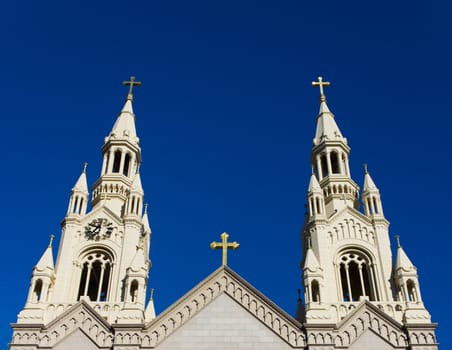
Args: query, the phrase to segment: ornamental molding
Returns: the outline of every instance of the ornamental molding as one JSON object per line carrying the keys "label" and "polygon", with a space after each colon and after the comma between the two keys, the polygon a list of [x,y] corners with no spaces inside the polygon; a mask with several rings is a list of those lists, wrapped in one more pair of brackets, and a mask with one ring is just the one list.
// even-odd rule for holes
{"label": "ornamental molding", "polygon": [[405,349],[408,345],[408,339],[403,329],[403,325],[399,323],[387,315],[377,307],[368,301],[364,301],[359,307],[348,315],[336,326],[334,340],[335,347],[348,347],[354,343],[365,331],[370,330],[395,348],[400,348]]}
{"label": "ornamental molding", "polygon": [[52,348],[78,329],[79,329],[92,341],[96,344],[99,349],[110,349],[113,341],[113,333],[110,326],[86,301],[81,301],[62,314],[56,319],[45,326],[41,324],[32,325],[22,324],[12,324],[14,331],[11,344],[11,349],[30,349],[30,345],[39,348]]}
{"label": "ornamental molding", "polygon": [[238,303],[289,345],[294,348],[304,348],[306,344],[306,339],[300,323],[287,314],[227,266],[222,266],[150,323],[143,329],[142,348],[154,348],[176,330],[192,318],[220,295],[226,294]]}

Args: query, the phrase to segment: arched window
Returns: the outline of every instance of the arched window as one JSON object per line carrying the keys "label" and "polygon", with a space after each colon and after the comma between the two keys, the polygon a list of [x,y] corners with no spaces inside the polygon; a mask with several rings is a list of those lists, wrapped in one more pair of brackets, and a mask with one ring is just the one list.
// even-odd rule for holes
{"label": "arched window", "polygon": [[313,280],[311,284],[312,301],[315,302],[320,302],[320,291],[319,284],[317,280]]}
{"label": "arched window", "polygon": [[130,298],[131,302],[137,302],[138,290],[138,284],[137,280],[133,280],[131,284],[130,291]]}
{"label": "arched window", "polygon": [[124,162],[123,175],[128,176],[129,174],[129,170],[131,157],[130,154],[126,154]]}
{"label": "arched window", "polygon": [[39,280],[36,280],[33,291],[33,301],[37,302],[41,300],[42,288],[43,284],[41,279],[37,279]]}
{"label": "arched window", "polygon": [[326,155],[324,154],[322,154],[320,158],[320,159],[322,174],[323,177],[328,176],[328,168],[327,164]]}
{"label": "arched window", "polygon": [[379,212],[376,198],[374,196],[373,198],[373,204],[374,212],[375,214],[379,214]]}
{"label": "arched window", "polygon": [[331,161],[332,173],[335,174],[340,174],[339,156],[338,153],[334,152],[331,152],[330,157],[331,155]]}
{"label": "arched window", "polygon": [[73,213],[77,213],[78,200],[78,196],[75,196],[75,199],[74,204],[72,210]]}
{"label": "arched window", "polygon": [[114,152],[114,158],[112,172],[114,173],[118,173],[120,170],[121,156],[121,152],[122,151],[118,150]]}
{"label": "arched window", "polygon": [[415,283],[411,280],[408,280],[406,285],[407,285],[408,298],[410,302],[417,302],[417,295]]}
{"label": "arched window", "polygon": [[107,301],[108,297],[110,278],[112,266],[112,261],[111,257],[107,252],[101,251],[94,251],[85,256],[82,263],[82,270],[78,295],[78,300],[83,296],[89,297],[90,301]]}
{"label": "arched window", "polygon": [[342,297],[343,301],[359,301],[361,297],[367,297],[372,301],[376,300],[375,282],[373,278],[374,274],[369,259],[364,254],[353,251],[342,254],[339,260],[339,273]]}

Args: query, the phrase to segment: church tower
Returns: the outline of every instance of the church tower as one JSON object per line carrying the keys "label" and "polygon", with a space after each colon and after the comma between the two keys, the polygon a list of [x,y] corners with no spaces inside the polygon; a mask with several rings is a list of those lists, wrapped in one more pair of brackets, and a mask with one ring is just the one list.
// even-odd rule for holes
{"label": "church tower", "polygon": [[320,78],[311,84],[320,88],[320,107],[311,156],[311,165],[313,169],[307,193],[307,211],[302,232],[303,256],[302,267],[306,311],[305,320],[306,324],[338,324],[349,314],[364,303],[375,306],[393,319],[407,327],[434,327],[422,302],[416,269],[400,246],[397,249],[397,262],[393,263],[389,233],[389,223],[384,214],[379,190],[365,166],[364,183],[361,199],[359,193],[359,188],[352,178],[349,165],[350,146],[337,125],[335,117],[328,107],[324,87],[331,85]]}
{"label": "church tower", "polygon": [[141,324],[155,318],[152,299],[146,304],[146,289],[149,270],[151,266],[149,254],[151,231],[148,220],[147,210],[143,211],[144,192],[142,187],[139,170],[141,159],[141,151],[135,127],[135,115],[132,108],[133,94],[133,87],[142,84],[133,78],[129,81],[123,83],[130,88],[124,105],[102,147],[103,160],[101,174],[92,187],[91,198],[91,209],[88,208],[89,196],[86,173],[87,169],[86,163],[83,171],[71,191],[67,213],[61,224],[62,230],[59,248],[55,265],[54,265],[51,243],[33,270],[28,297],[24,308],[18,316],[18,324],[47,324],[79,303],[86,303],[110,324],[119,323]]}

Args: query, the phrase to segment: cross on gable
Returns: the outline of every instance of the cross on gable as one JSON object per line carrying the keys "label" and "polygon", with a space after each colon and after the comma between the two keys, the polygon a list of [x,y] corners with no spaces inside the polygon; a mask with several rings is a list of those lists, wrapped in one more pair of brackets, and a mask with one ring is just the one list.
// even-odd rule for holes
{"label": "cross on gable", "polygon": [[228,249],[231,249],[236,250],[240,245],[237,241],[231,242],[229,244],[228,240],[229,234],[225,232],[223,232],[220,236],[222,240],[221,242],[217,242],[213,241],[210,245],[211,249],[215,250],[216,249],[222,249],[222,265],[225,266],[227,265],[227,255]]}

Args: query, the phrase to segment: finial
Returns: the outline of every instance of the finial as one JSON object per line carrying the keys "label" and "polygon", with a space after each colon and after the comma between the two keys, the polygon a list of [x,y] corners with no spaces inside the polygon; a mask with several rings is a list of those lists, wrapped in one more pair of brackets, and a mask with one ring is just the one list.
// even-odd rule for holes
{"label": "finial", "polygon": [[50,236],[50,239],[48,247],[51,248],[52,247],[52,243],[55,237],[52,233]]}
{"label": "finial", "polygon": [[140,169],[141,163],[138,163],[137,166],[136,170],[136,174],[140,174]]}
{"label": "finial", "polygon": [[309,235],[307,238],[307,243],[308,249],[311,249],[312,247],[311,237]]}
{"label": "finial", "polygon": [[401,248],[400,240],[400,236],[399,235],[395,235],[395,238],[397,242],[397,247],[400,248]]}
{"label": "finial", "polygon": [[311,175],[313,175],[315,173],[314,166],[315,165],[311,165]]}
{"label": "finial", "polygon": [[84,162],[83,167],[83,173],[87,173],[86,172],[88,164],[87,162]]}
{"label": "finial", "polygon": [[330,82],[323,82],[323,79],[320,75],[317,82],[312,82],[312,86],[319,86],[320,90],[320,102],[324,102],[326,101],[326,97],[324,94],[324,92],[323,87],[330,86]]}
{"label": "finial", "polygon": [[155,288],[154,290],[154,288],[150,288],[150,300],[153,300],[153,296]]}
{"label": "finial", "polygon": [[148,203],[145,203],[144,206],[144,214],[147,214],[148,208]]}
{"label": "finial", "polygon": [[123,81],[122,85],[129,86],[129,92],[128,90],[127,100],[133,101],[133,87],[136,86],[141,86],[142,83],[138,81],[135,81],[135,77],[131,75],[130,80],[131,81]]}
{"label": "finial", "polygon": [[363,165],[365,173],[366,174],[368,174],[368,167],[367,163],[364,163]]}
{"label": "finial", "polygon": [[299,287],[297,290],[298,297],[298,301],[302,300],[301,299],[301,290]]}

